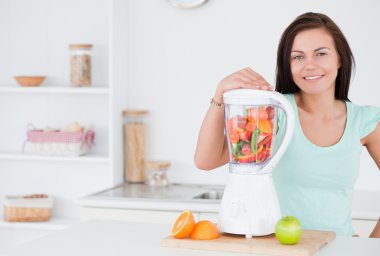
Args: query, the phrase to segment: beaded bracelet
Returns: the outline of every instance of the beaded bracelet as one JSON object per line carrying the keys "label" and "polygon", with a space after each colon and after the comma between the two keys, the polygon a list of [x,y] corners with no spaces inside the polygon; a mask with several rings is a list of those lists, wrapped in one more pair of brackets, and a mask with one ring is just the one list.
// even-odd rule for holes
{"label": "beaded bracelet", "polygon": [[211,98],[210,103],[211,104],[218,107],[224,107],[224,104],[222,103],[217,102],[213,99],[215,98]]}

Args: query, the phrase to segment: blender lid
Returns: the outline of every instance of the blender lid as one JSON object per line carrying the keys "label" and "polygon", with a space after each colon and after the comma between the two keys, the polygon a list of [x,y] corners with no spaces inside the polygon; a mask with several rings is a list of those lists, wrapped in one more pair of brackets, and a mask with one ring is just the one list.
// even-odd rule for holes
{"label": "blender lid", "polygon": [[275,94],[279,94],[278,92],[272,91],[261,90],[251,89],[238,89],[234,90],[228,91],[223,94],[223,98],[224,104],[250,105],[281,105],[281,103],[275,99],[274,99],[272,95]]}

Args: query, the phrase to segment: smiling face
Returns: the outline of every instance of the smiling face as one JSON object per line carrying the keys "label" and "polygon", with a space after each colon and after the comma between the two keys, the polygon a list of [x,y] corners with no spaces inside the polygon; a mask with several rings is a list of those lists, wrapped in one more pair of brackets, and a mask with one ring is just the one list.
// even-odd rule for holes
{"label": "smiling face", "polygon": [[333,38],[327,31],[321,28],[302,31],[297,34],[294,40],[290,56],[290,66],[293,80],[300,90],[308,94],[317,94],[330,91],[334,94],[335,86],[335,82],[338,72],[340,66],[340,62]]}

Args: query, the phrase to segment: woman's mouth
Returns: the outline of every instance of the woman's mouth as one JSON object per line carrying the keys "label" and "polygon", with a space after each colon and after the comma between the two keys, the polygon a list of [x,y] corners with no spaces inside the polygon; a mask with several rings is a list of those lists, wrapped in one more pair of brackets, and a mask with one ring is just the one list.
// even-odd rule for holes
{"label": "woman's mouth", "polygon": [[304,76],[303,79],[308,80],[317,80],[323,77],[323,75],[314,75],[312,76]]}

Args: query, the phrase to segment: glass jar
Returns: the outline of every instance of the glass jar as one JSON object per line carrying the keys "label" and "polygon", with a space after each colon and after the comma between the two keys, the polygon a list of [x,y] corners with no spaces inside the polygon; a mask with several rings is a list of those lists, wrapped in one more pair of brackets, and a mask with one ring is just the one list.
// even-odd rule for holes
{"label": "glass jar", "polygon": [[91,52],[92,44],[72,44],[69,45],[71,52],[70,64],[71,74],[71,85],[76,87],[87,86],[91,86]]}
{"label": "glass jar", "polygon": [[145,184],[149,185],[150,186],[154,186],[163,187],[168,185],[169,183],[167,172],[167,171],[171,164],[167,161],[147,161],[145,165]]}
{"label": "glass jar", "polygon": [[122,112],[125,119],[124,130],[125,163],[125,180],[130,183],[143,183],[144,181],[145,158],[146,148],[146,125],[144,120],[149,111],[143,110],[126,110]]}

